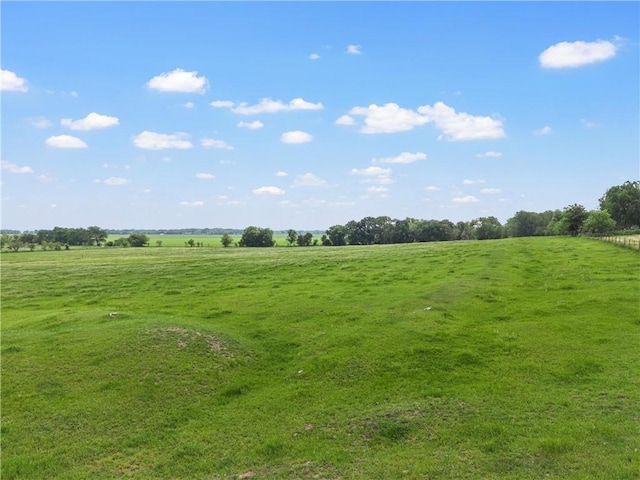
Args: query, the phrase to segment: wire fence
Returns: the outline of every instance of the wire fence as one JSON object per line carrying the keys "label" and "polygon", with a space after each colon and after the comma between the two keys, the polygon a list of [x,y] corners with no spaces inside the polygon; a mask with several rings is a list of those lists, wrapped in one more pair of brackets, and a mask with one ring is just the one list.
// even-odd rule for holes
{"label": "wire fence", "polygon": [[595,237],[600,240],[621,245],[625,247],[637,250],[640,250],[640,236],[620,235],[622,236],[607,236]]}

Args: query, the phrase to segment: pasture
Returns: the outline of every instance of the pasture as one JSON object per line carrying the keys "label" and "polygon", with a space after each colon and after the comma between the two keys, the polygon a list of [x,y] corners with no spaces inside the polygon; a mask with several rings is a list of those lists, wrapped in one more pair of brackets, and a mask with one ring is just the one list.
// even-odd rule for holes
{"label": "pasture", "polygon": [[422,479],[636,479],[640,468],[639,258],[637,251],[580,238],[550,237],[381,246],[249,249],[231,248],[124,248],[2,253],[2,479],[10,479]]}
{"label": "pasture", "polygon": [[[222,235],[187,235],[168,234],[164,235],[148,235],[149,241],[149,246],[153,247],[157,247],[159,242],[161,247],[185,247],[187,241],[192,240],[196,243],[201,244],[201,247],[222,247],[221,241]],[[277,246],[287,246],[286,234],[274,233],[273,238]],[[242,234],[229,235],[233,240],[233,244],[239,242],[242,237]],[[120,237],[126,238],[128,235],[111,235],[108,240],[113,240]],[[320,239],[321,235],[314,235],[314,237]]]}

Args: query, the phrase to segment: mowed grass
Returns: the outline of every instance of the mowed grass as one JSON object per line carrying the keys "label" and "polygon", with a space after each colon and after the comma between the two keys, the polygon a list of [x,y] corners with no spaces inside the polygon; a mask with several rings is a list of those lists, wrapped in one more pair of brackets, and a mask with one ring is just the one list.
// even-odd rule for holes
{"label": "mowed grass", "polygon": [[[160,246],[165,247],[185,247],[187,241],[192,240],[197,244],[199,243],[201,247],[222,247],[221,239],[223,235],[148,235],[149,241],[149,246],[155,247],[159,246],[157,242],[161,242]],[[277,246],[288,246],[286,234],[274,234],[273,238]],[[227,248],[231,248],[242,239],[242,234],[230,234],[233,241],[232,245]],[[129,235],[110,235],[108,240],[114,240],[121,237],[125,238]],[[314,237],[320,239],[321,235],[314,235]]]}
{"label": "mowed grass", "polygon": [[159,248],[100,249],[2,254],[2,479],[308,479],[636,479],[640,470],[639,253],[603,242],[555,237],[384,246],[251,249]]}

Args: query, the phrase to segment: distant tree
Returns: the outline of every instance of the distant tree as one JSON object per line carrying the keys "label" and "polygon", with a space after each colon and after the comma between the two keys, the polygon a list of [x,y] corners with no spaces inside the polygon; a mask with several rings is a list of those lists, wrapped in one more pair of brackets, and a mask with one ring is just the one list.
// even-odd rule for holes
{"label": "distant tree", "polygon": [[302,235],[298,235],[297,240],[298,245],[301,246],[310,246],[312,242],[313,235],[308,232]]}
{"label": "distant tree", "polygon": [[97,226],[90,226],[87,230],[87,235],[91,242],[95,242],[96,246],[100,246],[103,241],[105,241],[108,236],[107,231]]}
{"label": "distant tree", "polygon": [[628,181],[621,185],[609,188],[602,198],[599,199],[601,210],[607,210],[611,217],[616,223],[619,228],[626,229],[636,227],[640,227],[640,181]]}
{"label": "distant tree", "polygon": [[327,235],[325,234],[323,234],[321,238],[321,242],[323,246],[330,246],[332,245],[331,241]]}
{"label": "distant tree", "polygon": [[157,247],[161,247],[163,243],[163,241],[161,240],[156,240],[156,242],[155,242]]}
{"label": "distant tree", "polygon": [[330,245],[337,246],[342,246],[346,245],[347,230],[345,226],[339,225],[334,225],[327,230],[326,233],[330,242]]}
{"label": "distant tree", "polygon": [[286,240],[289,246],[291,246],[296,243],[298,237],[298,233],[293,229],[289,229],[287,232],[287,236]]}
{"label": "distant tree", "polygon": [[13,235],[7,244],[7,248],[11,251],[16,252],[24,245],[23,241],[21,239],[20,235]]}
{"label": "distant tree", "polygon": [[226,233],[222,235],[221,240],[222,245],[226,248],[227,247],[233,243],[233,239],[231,238],[229,234]]}
{"label": "distant tree", "polygon": [[132,247],[143,247],[149,244],[149,240],[146,234],[131,234],[128,238],[129,245]]}
{"label": "distant tree", "polygon": [[130,246],[130,242],[128,238],[119,238],[113,241],[113,246],[120,247],[128,247]]}
{"label": "distant tree", "polygon": [[192,247],[196,246],[195,245],[195,241],[193,239],[189,239],[186,243],[187,243],[187,246]]}
{"label": "distant tree", "polygon": [[556,224],[555,228],[559,234],[568,234],[575,236],[579,234],[582,228],[584,222],[588,215],[583,205],[574,204],[564,208],[561,218]]}
{"label": "distant tree", "polygon": [[475,232],[475,238],[479,240],[494,239],[502,238],[502,231],[503,233],[502,225],[496,217],[490,216],[488,217],[481,217],[472,221],[471,224]]}
{"label": "distant tree", "polygon": [[273,232],[271,229],[252,226],[245,228],[238,246],[245,247],[271,247],[275,245],[273,238]]}
{"label": "distant tree", "polygon": [[598,211],[590,211],[582,227],[583,232],[598,235],[606,234],[612,232],[616,227],[616,222],[611,217],[607,210],[602,210]]}

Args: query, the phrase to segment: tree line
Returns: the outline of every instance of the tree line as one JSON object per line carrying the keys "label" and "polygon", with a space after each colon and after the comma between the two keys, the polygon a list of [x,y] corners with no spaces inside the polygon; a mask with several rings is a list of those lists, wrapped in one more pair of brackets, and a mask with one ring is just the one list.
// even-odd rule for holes
{"label": "tree line", "polygon": [[[292,229],[285,231],[288,246],[333,246],[387,244],[463,240],[482,240],[509,237],[588,234],[593,235],[604,235],[616,231],[640,228],[640,181],[628,182],[609,188],[599,201],[599,210],[587,211],[583,205],[571,204],[562,210],[550,210],[540,213],[525,211],[519,211],[503,225],[495,216],[480,217],[467,222],[462,221],[455,223],[448,220],[395,219],[387,216],[369,217],[329,227],[319,239],[310,232],[298,232]],[[38,230],[34,232],[10,233],[4,230],[0,236],[0,248],[16,251],[26,247],[33,251],[39,245],[42,249],[62,250],[74,246],[143,247],[149,244],[149,237],[141,231],[122,231],[130,236],[107,241],[110,232],[97,226],[85,228],[70,228],[56,227],[50,230]],[[242,247],[268,247],[275,246],[273,229],[250,226],[243,230],[227,229],[202,229],[156,230],[161,233],[174,232],[222,232],[221,242],[224,247],[235,245]],[[243,232],[237,244],[230,235]]]}

